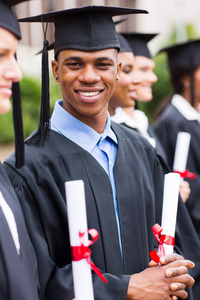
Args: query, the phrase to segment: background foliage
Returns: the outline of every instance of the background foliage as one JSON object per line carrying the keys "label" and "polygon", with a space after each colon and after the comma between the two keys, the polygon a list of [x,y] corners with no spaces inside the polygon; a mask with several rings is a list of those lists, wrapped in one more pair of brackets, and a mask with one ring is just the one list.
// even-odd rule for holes
{"label": "background foliage", "polygon": [[[24,137],[27,138],[29,134],[37,128],[39,121],[40,105],[41,93],[40,78],[36,78],[24,77],[20,83],[21,96],[22,104],[23,122],[24,130]],[[14,132],[13,125],[12,110],[4,115],[0,115],[0,126],[1,130],[0,139],[0,144],[10,143],[14,141]],[[55,101],[61,98],[61,96],[59,84],[54,81],[53,78],[50,78],[50,94],[51,112],[53,109]]]}

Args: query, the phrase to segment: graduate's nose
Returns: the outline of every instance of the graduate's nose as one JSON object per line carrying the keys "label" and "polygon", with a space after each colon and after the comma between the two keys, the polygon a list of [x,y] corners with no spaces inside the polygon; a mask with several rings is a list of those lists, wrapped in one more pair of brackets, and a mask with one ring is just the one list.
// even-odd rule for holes
{"label": "graduate's nose", "polygon": [[101,78],[99,74],[98,75],[98,70],[96,70],[93,66],[89,65],[87,66],[86,66],[82,69],[80,74],[79,77],[79,81],[84,82],[90,84],[96,82],[98,82]]}
{"label": "graduate's nose", "polygon": [[141,83],[141,78],[138,73],[139,72],[133,72],[132,77],[132,83],[136,85],[137,84]]}
{"label": "graduate's nose", "polygon": [[152,71],[151,76],[151,82],[153,83],[157,82],[158,79],[155,73]]}
{"label": "graduate's nose", "polygon": [[4,73],[4,77],[8,80],[12,81],[13,82],[19,82],[22,78],[22,73],[18,65],[16,58],[13,56],[11,57],[9,57]]}

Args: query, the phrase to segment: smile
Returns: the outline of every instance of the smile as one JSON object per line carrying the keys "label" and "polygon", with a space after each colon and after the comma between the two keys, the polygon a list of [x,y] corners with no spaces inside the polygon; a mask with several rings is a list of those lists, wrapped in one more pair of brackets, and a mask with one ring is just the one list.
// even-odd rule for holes
{"label": "smile", "polygon": [[0,87],[0,93],[5,95],[6,96],[11,97],[12,93],[12,90],[10,88],[4,87]]}
{"label": "smile", "polygon": [[78,91],[78,95],[79,94],[82,96],[90,97],[98,95],[100,92],[101,91],[91,92],[82,92]]}

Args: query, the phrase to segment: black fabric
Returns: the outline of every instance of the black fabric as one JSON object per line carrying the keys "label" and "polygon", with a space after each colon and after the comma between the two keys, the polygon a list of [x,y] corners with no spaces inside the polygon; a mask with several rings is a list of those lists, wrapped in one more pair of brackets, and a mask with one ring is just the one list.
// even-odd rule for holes
{"label": "black fabric", "polygon": [[191,137],[188,159],[187,163],[186,168],[193,172],[197,175],[196,179],[191,180],[185,179],[190,183],[191,193],[186,204],[190,214],[199,237],[200,239],[200,159],[199,152],[200,130],[200,126],[198,121],[190,121],[184,118],[182,114],[170,103],[163,113],[157,121],[155,125],[155,130],[164,148],[167,155],[168,161],[170,166],[173,167],[173,163],[177,136],[178,132],[182,131],[190,133]]}
{"label": "black fabric", "polygon": [[183,89],[181,81],[181,78],[186,75],[190,75],[190,102],[193,107],[194,105],[194,73],[200,65],[200,39],[195,40],[190,40],[183,43],[175,44],[165,48],[161,49],[158,53],[162,53],[163,52],[167,53],[168,59],[168,63],[171,75],[171,80],[175,88],[176,93],[182,93]]}
{"label": "black fabric", "polygon": [[[124,52],[123,49],[123,45],[120,44],[124,41],[119,39],[122,37],[120,36],[122,35],[117,33],[117,35],[120,45],[120,52]],[[117,21],[114,22],[115,25],[117,25],[127,20],[128,20],[128,18],[124,18],[122,19],[121,19]],[[55,46],[55,42],[54,42],[50,44],[49,44],[47,48],[49,50],[47,51],[53,50]],[[127,48],[128,41],[127,43],[127,40],[125,43],[125,47],[129,50],[127,51],[130,52],[129,49],[130,51],[130,46],[129,46]],[[40,50],[40,51],[36,53],[37,55],[42,53],[43,51],[44,50]]]}
{"label": "black fabric", "polygon": [[18,230],[21,251],[19,256],[16,249],[6,219],[0,206],[0,210],[0,273],[0,291],[1,299],[12,300],[35,300],[39,299],[38,291],[39,292],[36,258],[28,236],[20,206],[17,198],[11,185],[6,173],[1,164],[0,165],[0,190],[9,206],[14,214]]}
{"label": "black fabric", "polygon": [[200,61],[200,39],[196,40],[190,40],[186,42],[177,44],[174,44],[168,47],[162,49],[157,53],[167,53],[169,66],[171,73],[175,70],[180,67],[190,69],[191,61],[193,65],[196,69],[196,65],[199,65]]}
{"label": "black fabric", "polygon": [[9,31],[15,35],[18,39],[21,39],[21,35],[19,25],[16,19],[16,16],[14,12],[6,0],[1,0],[0,3],[0,27],[1,27]]}
{"label": "black fabric", "polygon": [[15,137],[15,145],[16,163],[16,168],[21,168],[24,164],[24,142],[23,125],[22,116],[21,105],[20,86],[19,82],[16,82],[12,84],[12,89],[13,97],[12,95],[13,111],[13,118]]}
{"label": "black fabric", "polygon": [[168,163],[168,162],[166,154],[164,149],[156,133],[155,132],[155,131],[151,124],[149,124],[148,129],[147,128],[148,133],[150,136],[151,137],[155,139],[156,143],[156,150],[158,154],[159,155],[163,158],[167,165]]}
{"label": "black fabric", "polygon": [[[14,155],[7,159],[4,165],[21,203],[26,217],[26,221],[37,256],[40,276],[41,292],[41,299],[56,300],[70,300],[74,297],[71,267],[71,254],[69,240],[64,183],[70,180],[83,179],[85,186],[88,228],[96,228],[99,233],[99,240],[91,247],[92,253],[92,260],[101,269],[108,280],[107,284],[103,283],[95,274],[93,277],[95,300],[125,300],[126,296],[130,275],[141,271],[148,267],[149,257],[149,252],[157,247],[157,243],[152,233],[151,228],[156,222],[161,223],[161,218],[163,183],[163,169],[155,152],[148,142],[142,136],[131,130],[113,122],[112,127],[117,136],[119,142],[117,156],[114,171],[116,183],[123,254],[122,260],[119,244],[112,189],[107,173],[89,153],[65,137],[51,130],[49,138],[41,148],[26,146],[26,166],[18,170],[14,169]],[[191,271],[199,286],[200,254],[200,245],[187,211],[180,199],[177,230],[178,235],[176,239],[177,243],[176,250],[182,250],[185,257],[193,260],[196,264],[196,269]],[[187,226],[181,224],[182,218],[187,222]],[[192,241],[193,252],[187,240]],[[188,299],[192,299],[191,294]]]}
{"label": "black fabric", "polygon": [[48,42],[45,38],[44,43],[44,45],[42,53],[42,67],[41,71],[42,71],[41,92],[41,96],[40,115],[40,119],[38,127],[36,131],[33,136],[32,136],[28,142],[28,144],[32,145],[40,146],[44,143],[47,138],[48,140],[49,130],[50,110],[49,88],[49,73],[48,52]]}
{"label": "black fabric", "polygon": [[29,0],[6,0],[8,4],[12,6],[15,5],[16,5],[20,3],[26,1],[31,1]]}
{"label": "black fabric", "polygon": [[148,34],[146,33],[121,33],[128,41],[130,45],[135,56],[144,56],[150,59],[152,59],[152,57],[149,49],[147,45],[149,41],[153,39],[157,34],[157,33]]}
{"label": "black fabric", "polygon": [[117,35],[120,45],[120,52],[132,52],[132,50],[128,42],[121,34],[117,33]]}
{"label": "black fabric", "polygon": [[[153,128],[150,124],[151,123],[149,123],[147,131],[150,137],[154,138],[156,142],[156,152],[165,162],[169,169],[170,170],[169,166],[168,165],[167,157],[165,153],[164,149],[158,138],[158,137],[155,132]],[[125,123],[119,123],[122,124],[124,126],[136,131],[137,132],[140,134],[141,134],[137,128],[134,128],[129,126]]]}

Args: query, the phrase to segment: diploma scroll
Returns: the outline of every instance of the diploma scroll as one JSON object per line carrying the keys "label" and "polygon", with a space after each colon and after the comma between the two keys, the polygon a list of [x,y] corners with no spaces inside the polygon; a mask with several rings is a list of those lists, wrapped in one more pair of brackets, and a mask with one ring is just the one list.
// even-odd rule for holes
{"label": "diploma scroll", "polygon": [[[161,227],[163,228],[162,235],[165,235],[174,238],[175,234],[176,221],[178,204],[179,193],[180,175],[177,173],[169,173],[165,175],[164,184],[163,200],[162,219]],[[164,243],[163,246],[164,246],[165,254],[169,254],[173,253],[173,245],[168,245]]]}
{"label": "diploma scroll", "polygon": [[179,132],[177,135],[176,145],[174,159],[173,167],[173,171],[179,172],[182,173],[186,170],[186,166],[188,157],[189,150],[191,138],[191,136],[189,133],[185,132]]}
{"label": "diploma scroll", "polygon": [[[70,243],[71,247],[77,247],[81,246],[80,236],[80,232],[87,234],[88,231],[87,224],[86,208],[85,199],[84,183],[82,180],[65,182],[65,186],[67,207],[68,219],[69,227]],[[86,259],[82,259],[78,261],[72,261],[72,266],[75,296],[76,300],[94,300],[94,295],[93,291],[92,278],[91,267],[89,263],[88,263]]]}

